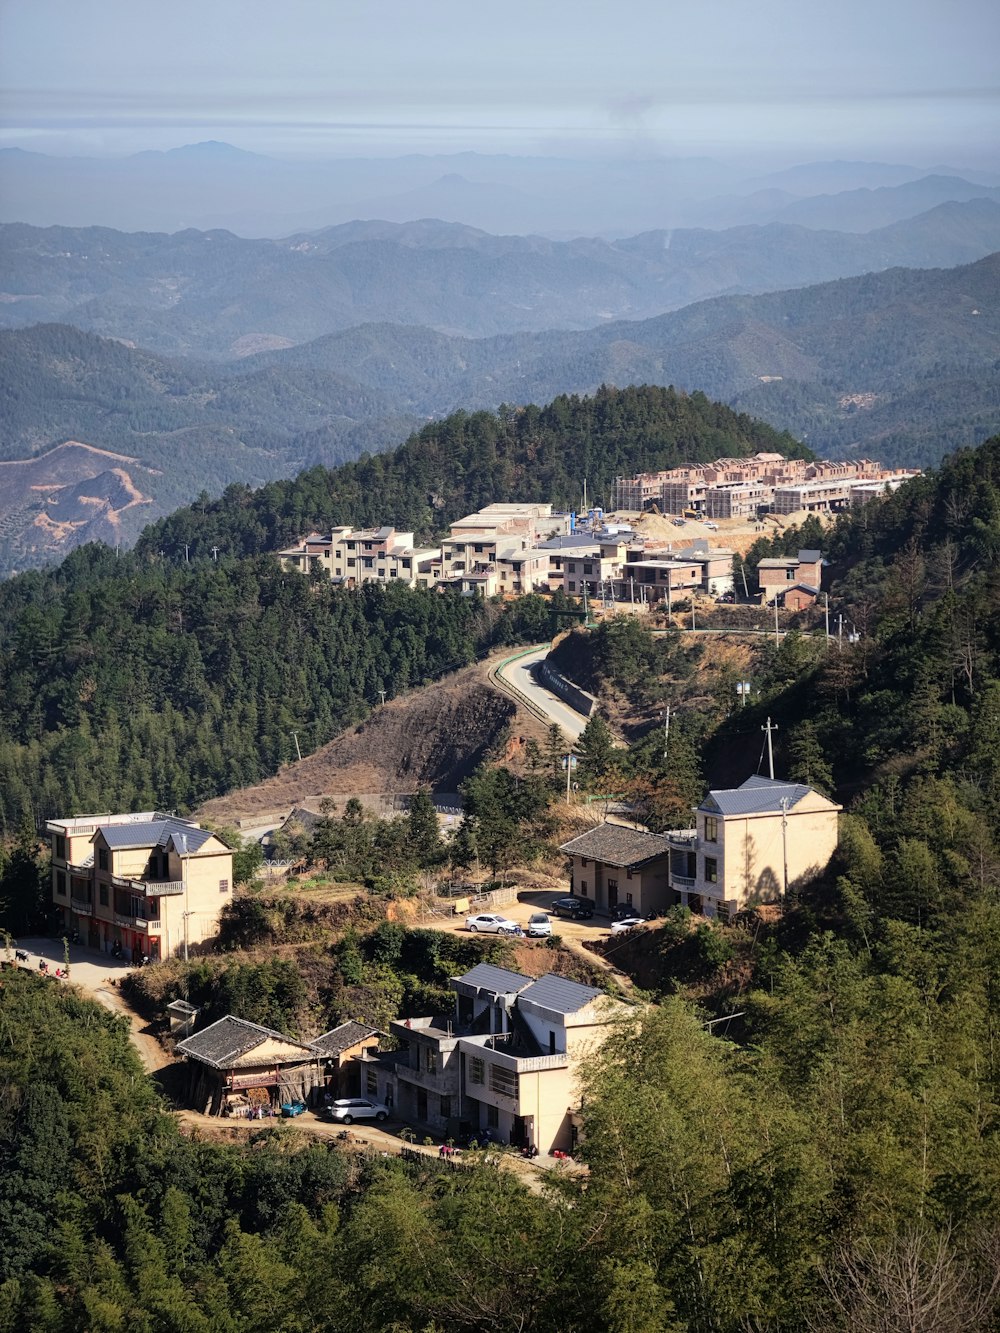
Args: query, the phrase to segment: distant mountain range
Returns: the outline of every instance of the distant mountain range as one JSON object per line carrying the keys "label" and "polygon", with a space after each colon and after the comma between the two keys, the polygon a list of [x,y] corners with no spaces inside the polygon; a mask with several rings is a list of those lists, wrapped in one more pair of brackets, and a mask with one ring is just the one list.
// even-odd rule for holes
{"label": "distant mountain range", "polygon": [[[944,270],[896,269],[791,291],[713,299],[646,321],[610,323],[587,331],[510,334],[469,340],[417,327],[371,323],[283,350],[263,352],[225,365],[170,360],[59,324],[0,333],[0,457],[11,460],[39,454],[68,439],[115,452],[140,463],[113,460],[145,502],[123,506],[114,531],[128,541],[145,521],[234,481],[261,482],[318,462],[335,463],[400,442],[418,422],[459,410],[549,400],[564,392],[590,392],[602,384],[651,383],[704,392],[806,439],[816,453],[863,454],[895,463],[927,464],[959,445],[977,442],[996,432],[1000,418],[1000,253],[970,265]],[[78,530],[68,520],[49,541],[48,509],[60,503],[58,476],[25,491],[15,513],[0,511],[0,567],[11,569],[65,549]],[[113,465],[95,456],[92,476]],[[78,469],[64,484],[81,482]]]}
{"label": "distant mountain range", "polygon": [[0,226],[0,328],[59,321],[165,354],[227,359],[301,343],[368,323],[412,324],[466,337],[557,329],[586,329],[606,321],[652,317],[708,297],[784,289],[894,267],[952,267],[1000,250],[1000,201],[974,197],[963,203],[941,203],[920,215],[859,235],[775,222],[712,232],[704,229],[657,230],[614,242],[592,239],[557,242],[534,236],[497,236],[454,223],[427,220],[405,224],[357,221],[278,241],[241,239],[229,232],[125,233],[99,228]]}
{"label": "distant mountain range", "polygon": [[[904,164],[820,162],[751,177],[737,166],[709,159],[525,157],[471,153],[308,161],[280,160],[211,142],[120,158],[63,158],[15,149],[0,150],[0,219],[41,225],[106,226],[130,230],[229,229],[243,236],[277,237],[361,218],[380,218],[401,223],[432,216],[494,232],[570,237],[581,235],[625,236],[644,230],[695,227],[717,228],[779,220],[847,231],[864,231],[923,212],[941,202],[989,195],[1000,179],[945,164],[929,169]],[[814,196],[827,196],[799,217],[793,211]],[[911,190],[924,177],[936,181]]]}

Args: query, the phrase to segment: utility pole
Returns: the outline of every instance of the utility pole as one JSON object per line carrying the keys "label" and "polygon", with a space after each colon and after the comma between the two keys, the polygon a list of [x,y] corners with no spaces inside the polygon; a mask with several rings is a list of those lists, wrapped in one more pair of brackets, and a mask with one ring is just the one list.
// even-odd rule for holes
{"label": "utility pole", "polygon": [[671,570],[668,565],[667,574],[667,623],[668,629],[672,624],[671,616],[672,598]]}
{"label": "utility pole", "polygon": [[293,737],[295,744],[298,759],[301,763],[302,756],[301,755],[297,733],[293,731]]}
{"label": "utility pole", "polygon": [[664,745],[663,756],[665,762],[668,754],[669,733],[671,709],[669,703],[666,708],[664,731]]}
{"label": "utility pole", "polygon": [[825,593],[825,629],[827,644],[829,644],[830,636],[830,621],[829,598],[829,594]]}
{"label": "utility pole", "polygon": [[567,773],[566,786],[566,802],[568,806],[571,802],[571,785],[572,763],[572,753],[567,753],[566,758],[566,769]]}
{"label": "utility pole", "polygon": [[214,545],[211,549],[213,554],[213,558],[215,562],[217,562],[218,556],[219,547]]}
{"label": "utility pole", "polygon": [[775,637],[776,646],[779,646],[780,642],[778,615],[778,606],[777,595],[774,600]]}
{"label": "utility pole", "polygon": [[782,814],[783,871],[783,887],[782,900],[783,906],[787,906],[788,884],[788,861],[787,838],[787,814],[789,802],[788,796],[781,798],[780,803]]}
{"label": "utility pole", "polygon": [[185,564],[189,564],[189,544],[185,543],[184,547],[185,553]]}
{"label": "utility pole", "polygon": [[380,704],[384,707],[386,695],[386,689],[379,689],[378,693],[380,694]]}
{"label": "utility pole", "polygon": [[741,560],[740,567],[746,600],[749,601],[748,585],[747,584],[745,564]]}
{"label": "utility pole", "polygon": [[838,650],[842,652],[843,634],[843,617],[842,613],[838,613]]}
{"label": "utility pole", "polygon": [[772,733],[778,730],[777,725],[772,723],[770,717],[768,717],[765,725],[760,728],[767,733],[767,745],[769,764],[769,775],[772,780],[774,779],[774,765],[773,756]]}
{"label": "utility pole", "polygon": [[184,905],[183,918],[184,930],[183,947],[185,964],[189,959],[189,931],[188,920],[190,913],[188,909],[188,879],[186,871],[187,845],[186,835],[181,835],[181,865]]}

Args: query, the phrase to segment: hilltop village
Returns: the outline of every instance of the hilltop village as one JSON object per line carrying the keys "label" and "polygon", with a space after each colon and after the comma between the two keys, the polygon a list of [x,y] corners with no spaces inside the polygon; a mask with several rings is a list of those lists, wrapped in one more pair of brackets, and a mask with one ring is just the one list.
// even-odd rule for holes
{"label": "hilltop village", "polygon": [[[615,480],[616,512],[611,516],[599,508],[558,514],[546,503],[494,503],[455,521],[439,546],[417,546],[414,534],[387,526],[359,530],[343,525],[326,534],[312,533],[276,554],[284,566],[350,586],[371,582],[454,589],[464,594],[519,596],[536,592],[642,605],[671,600],[675,594],[700,593],[718,598],[733,594],[733,548],[712,544],[720,527],[762,523],[774,515],[831,514],[889,492],[917,473],[911,470],[885,470],[879,463],[788,460],[776,453],[759,453],[748,459],[727,459]],[[767,601],[794,588],[820,588],[820,553],[805,551],[790,562],[763,561],[761,587]],[[670,517],[678,529],[694,524],[702,535],[674,541],[642,531],[635,521],[646,513]]]}

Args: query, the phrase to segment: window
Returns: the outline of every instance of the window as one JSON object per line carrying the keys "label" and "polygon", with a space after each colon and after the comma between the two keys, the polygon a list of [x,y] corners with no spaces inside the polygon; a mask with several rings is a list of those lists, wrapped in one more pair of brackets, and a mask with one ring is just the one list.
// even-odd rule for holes
{"label": "window", "polygon": [[718,863],[716,858],[704,857],[704,877],[706,882],[715,884],[718,880]]}
{"label": "window", "polygon": [[65,897],[66,893],[66,876],[64,872],[58,870],[55,877],[55,891],[58,896]]}
{"label": "window", "polygon": [[617,895],[618,885],[617,879],[608,878],[607,883],[607,888],[609,895],[613,893]]}
{"label": "window", "polygon": [[584,857],[581,857],[581,868],[587,867],[588,863],[588,858]]}
{"label": "window", "polygon": [[229,890],[230,884],[228,879],[223,879],[219,881],[219,893],[227,893]]}
{"label": "window", "polygon": [[711,816],[706,816],[704,823],[704,834],[705,840],[713,843],[718,841],[718,821],[717,817]]}
{"label": "window", "polygon": [[633,896],[631,892],[626,893],[626,901],[628,905],[633,905]]}
{"label": "window", "polygon": [[633,871],[632,867],[626,867],[626,876],[630,881],[633,877]]}
{"label": "window", "polygon": [[108,906],[108,886],[102,883],[99,886],[99,904],[104,907]]}
{"label": "window", "polygon": [[489,1087],[492,1092],[516,1099],[518,1092],[518,1076],[515,1072],[491,1063]]}
{"label": "window", "polygon": [[477,1057],[471,1057],[469,1067],[469,1083],[481,1085],[484,1081],[484,1059]]}
{"label": "window", "polygon": [[580,885],[580,891],[582,896],[586,896],[588,891],[588,882],[585,880],[581,880]]}
{"label": "window", "polygon": [[366,1091],[369,1095],[373,1096],[377,1095],[377,1072],[373,1065],[366,1070]]}
{"label": "window", "polygon": [[576,586],[574,581],[570,581],[567,589],[571,592],[576,592]]}
{"label": "window", "polygon": [[109,865],[108,851],[104,848],[98,848],[98,866],[101,871],[108,871]]}
{"label": "window", "polygon": [[66,856],[66,838],[58,835],[55,839],[55,854],[57,858],[65,860]]}
{"label": "window", "polygon": [[499,1115],[498,1108],[492,1105],[487,1105],[487,1128],[496,1129],[499,1127]]}
{"label": "window", "polygon": [[549,1054],[555,1054],[557,1050],[556,1043],[556,1036],[555,1032],[550,1030],[549,1033]]}
{"label": "window", "polygon": [[425,1068],[428,1073],[436,1073],[438,1065],[437,1052],[433,1048],[427,1047],[425,1050]]}

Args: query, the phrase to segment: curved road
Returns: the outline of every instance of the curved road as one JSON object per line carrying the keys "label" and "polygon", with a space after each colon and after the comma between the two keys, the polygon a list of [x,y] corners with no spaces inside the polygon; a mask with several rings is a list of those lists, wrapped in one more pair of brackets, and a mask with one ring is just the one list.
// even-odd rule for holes
{"label": "curved road", "polygon": [[587,720],[537,681],[533,674],[533,668],[548,655],[549,645],[544,645],[506,665],[496,673],[498,679],[526,698],[547,717],[550,724],[555,723],[570,741],[575,742],[584,730]]}

